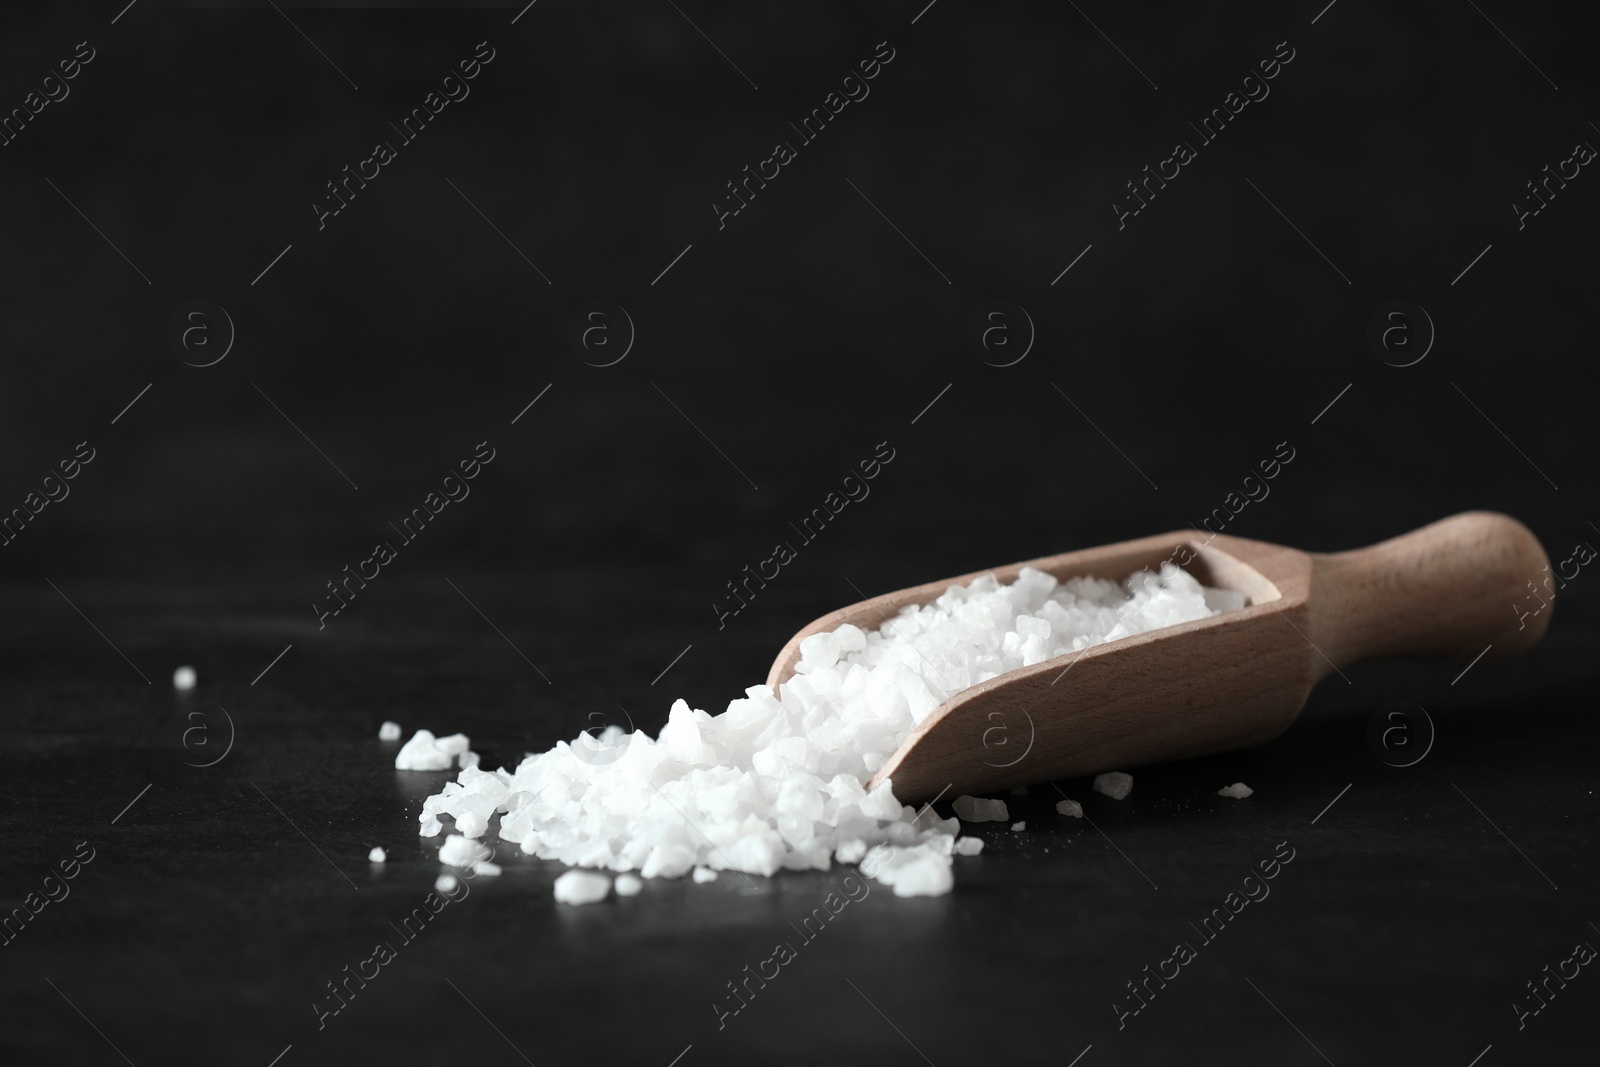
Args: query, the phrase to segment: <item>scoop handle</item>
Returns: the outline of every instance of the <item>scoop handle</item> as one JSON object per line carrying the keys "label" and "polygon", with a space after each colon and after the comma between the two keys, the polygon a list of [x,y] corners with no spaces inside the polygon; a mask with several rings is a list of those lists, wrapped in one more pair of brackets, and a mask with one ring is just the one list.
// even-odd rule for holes
{"label": "scoop handle", "polygon": [[1320,677],[1341,666],[1376,657],[1476,655],[1487,648],[1491,659],[1518,654],[1536,642],[1549,626],[1554,591],[1560,580],[1549,569],[1549,560],[1537,537],[1525,525],[1502,513],[1476,511],[1458,514],[1373,546],[1341,553],[1313,555],[1310,637],[1322,655],[1316,657]]}

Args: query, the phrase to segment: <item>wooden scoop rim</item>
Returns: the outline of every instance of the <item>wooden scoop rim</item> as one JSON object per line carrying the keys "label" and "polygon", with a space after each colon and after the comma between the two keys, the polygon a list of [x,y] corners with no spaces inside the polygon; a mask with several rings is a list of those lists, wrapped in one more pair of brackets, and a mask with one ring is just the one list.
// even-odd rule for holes
{"label": "wooden scoop rim", "polygon": [[[958,693],[945,706],[994,683],[1059,666],[1084,655],[1122,647],[1138,638],[1152,635],[1171,636],[1189,631],[1185,627],[1204,625],[1222,619],[1253,617],[1241,614],[1262,606],[1281,610],[1304,597],[1304,592],[1291,598],[1280,585],[1284,574],[1270,575],[1262,571],[1259,547],[1304,558],[1304,553],[1219,534],[1200,542],[1190,532],[1178,532],[1073,551],[978,571],[883,594],[838,609],[808,623],[787,642],[773,663],[766,684],[776,693],[778,685],[795,677],[794,665],[800,660],[799,645],[805,638],[850,624],[875,631],[894,619],[905,606],[927,606],[954,585],[965,586],[982,577],[993,576],[1004,585],[1014,581],[1022,569],[1031,568],[1051,574],[1060,581],[1079,576],[1095,576],[1121,582],[1137,571],[1151,569],[1149,564],[1135,566],[1114,577],[1096,573],[1091,563],[1097,559],[1149,555],[1152,549],[1163,548],[1167,560],[1186,547],[1195,558],[1181,567],[1193,575],[1196,561],[1206,563],[1213,554],[1222,557],[1255,579],[1247,589],[1221,585],[1248,596],[1243,608],[1069,652],[1034,665],[1013,669]],[[870,610],[879,620],[864,627],[859,621]],[[1199,569],[1208,578],[1208,567]],[[939,714],[936,710],[923,725]]]}

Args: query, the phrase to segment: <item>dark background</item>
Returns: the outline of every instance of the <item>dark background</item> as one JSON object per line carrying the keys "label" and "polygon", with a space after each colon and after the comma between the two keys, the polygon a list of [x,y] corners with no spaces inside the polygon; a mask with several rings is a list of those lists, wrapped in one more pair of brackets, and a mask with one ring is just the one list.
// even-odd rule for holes
{"label": "dark background", "polygon": [[[111,1],[0,15],[0,108],[11,109],[84,39],[98,54],[0,155],[5,375],[0,395],[0,509],[16,507],[83,440],[97,456],[2,552],[0,902],[12,909],[85,839],[97,858],[0,953],[2,1043],[21,1062],[434,1062],[446,1055],[539,1063],[804,1062],[845,1054],[877,1062],[1118,1062],[1515,1064],[1591,1046],[1596,977],[1578,977],[1519,1032],[1512,1002],[1593,928],[1595,577],[1572,581],[1545,642],[1520,661],[1368,664],[1324,684],[1290,733],[1265,749],[1144,770],[1120,804],[1063,781],[1095,823],[1058,817],[1049,785],[1010,803],[1027,832],[983,824],[984,855],[958,861],[953,895],[901,901],[877,885],[721,1032],[711,1005],[848,871],[649,884],[642,896],[575,910],[550,900],[557,866],[503,851],[504,877],[479,882],[320,1032],[310,1002],[420,901],[440,870],[414,816],[447,775],[395,772],[378,723],[469,733],[491,767],[572,736],[596,708],[658,730],[674,697],[719,712],[809,619],[863,596],[1006,562],[1196,525],[1284,440],[1297,457],[1226,532],[1321,551],[1364,545],[1471,507],[1516,514],[1559,560],[1595,532],[1590,306],[1596,205],[1588,168],[1520,230],[1510,203],[1596,131],[1592,58],[1600,12],[1556,4],[1005,4],[534,4],[346,9]],[[1112,1003],[1283,840],[1297,853],[1272,890],[1120,1032]],[[720,233],[709,203],[886,39],[897,52],[869,87]],[[485,439],[497,458],[350,606],[319,631],[312,602]],[[751,605],[719,630],[713,602],[884,440],[896,459]],[[483,41],[495,60],[323,230],[309,205]],[[172,742],[171,669],[198,668],[197,700],[226,708],[233,748],[210,768]],[[1390,698],[1426,706],[1439,734],[1423,763],[1395,770],[1367,748],[1367,716]],[[567,348],[568,316],[592,298],[624,305],[639,336],[620,364],[594,368]],[[1038,337],[1020,364],[991,367],[965,343],[969,313],[992,298],[1025,306]],[[1420,364],[1394,368],[1366,343],[1368,315],[1391,299],[1425,307],[1438,339]],[[173,309],[195,298],[225,307],[238,334],[220,364],[189,367],[166,342]],[[1188,130],[1284,40],[1296,56],[1212,145]],[[1183,138],[1199,158],[1120,231],[1111,203]],[[1258,791],[1241,803],[1214,794],[1240,778]]]}

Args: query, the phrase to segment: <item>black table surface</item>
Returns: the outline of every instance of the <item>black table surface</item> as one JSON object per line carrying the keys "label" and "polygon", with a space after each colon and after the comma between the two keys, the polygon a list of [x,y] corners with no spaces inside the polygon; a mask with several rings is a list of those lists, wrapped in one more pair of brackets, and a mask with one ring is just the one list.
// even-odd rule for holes
{"label": "black table surface", "polygon": [[[1477,5],[1005,5],[414,3],[409,10],[141,2],[122,11],[15,4],[3,14],[9,108],[87,38],[97,55],[0,150],[7,308],[0,410],[0,509],[30,508],[0,550],[0,806],[0,1063],[581,1063],[1047,1063],[1512,1064],[1590,1056],[1599,979],[1577,960],[1600,943],[1596,890],[1594,669],[1600,641],[1592,567],[1562,586],[1549,635],[1523,657],[1361,663],[1321,683],[1293,728],[1264,748],[1133,770],[1132,795],[1116,802],[1071,779],[1004,798],[1024,831],[986,822],[946,897],[900,899],[876,882],[808,937],[805,919],[861,882],[855,869],[649,882],[639,896],[575,908],[552,900],[559,868],[496,841],[503,869],[406,937],[441,868],[415,817],[447,774],[396,771],[380,723],[468,734],[487,767],[506,766],[616,712],[654,734],[677,696],[714,713],[755,683],[800,625],[861,597],[1018,560],[1199,525],[1233,499],[1226,533],[1320,551],[1351,549],[1475,507],[1517,515],[1560,561],[1600,535],[1591,375],[1595,178],[1527,188],[1593,139],[1596,11]],[[895,52],[871,86],[723,227],[710,204],[884,40]],[[323,227],[309,206],[482,40],[496,58]],[[1128,188],[1267,57],[1294,51],[1270,87],[1131,217]],[[1368,743],[1371,718],[1390,700],[1426,708],[1436,733],[1420,762],[1392,767]],[[1026,307],[1038,336],[1014,366],[968,345],[974,312],[995,298]],[[577,308],[597,298],[626,307],[638,336],[612,366],[568,341]],[[226,359],[203,368],[167,329],[190,299],[225,308],[237,333]],[[1420,363],[1367,331],[1390,300],[1424,308],[1438,334]],[[794,527],[880,447],[894,454],[859,499],[801,545]],[[393,528],[480,447],[495,457],[412,543]],[[736,615],[726,589],[783,539],[799,554]],[[335,616],[327,585],[388,539],[398,555]],[[1243,479],[1278,450],[1293,450],[1264,500],[1238,505]],[[93,454],[65,495],[44,477],[84,441]],[[187,700],[170,686],[180,664],[200,678]],[[1083,803],[1082,821],[1054,811],[1062,793]]]}
{"label": "black table surface", "polygon": [[[373,613],[316,624],[236,607],[271,591],[126,587],[95,618],[151,686],[48,588],[8,615],[4,699],[14,725],[4,753],[7,883],[20,898],[86,840],[95,858],[5,947],[5,1000],[18,1020],[5,1041],[34,1058],[112,1063],[108,1040],[133,1062],[268,1062],[291,1044],[283,1063],[414,1061],[461,1053],[540,1063],[640,1062],[811,1062],[834,1054],[937,1063],[1089,1055],[1108,1062],[1239,1059],[1245,1062],[1468,1062],[1488,1045],[1517,1063],[1584,1045],[1592,1017],[1582,976],[1521,1028],[1511,1005],[1584,942],[1592,943],[1593,817],[1592,627],[1561,625],[1527,657],[1503,665],[1427,662],[1366,665],[1324,682],[1288,734],[1263,749],[1135,770],[1132,795],[1115,802],[1073,779],[1005,798],[1023,832],[995,822],[966,828],[986,841],[981,856],[957,859],[952,895],[901,900],[849,867],[752,879],[648,881],[641,896],[581,907],[554,904],[550,885],[563,868],[496,841],[502,877],[478,879],[411,942],[396,932],[438,877],[437,839],[417,837],[419,802],[449,775],[396,771],[379,722],[468,733],[488,766],[509,765],[574,729],[570,707],[596,709],[609,697],[653,731],[673,693],[713,710],[755,677],[765,642],[729,626],[720,649],[703,636],[656,685],[649,681],[682,646],[648,640],[685,625],[657,608],[615,609],[652,570],[636,563],[573,577],[591,596],[549,594],[561,617],[538,619],[507,577],[464,568],[374,589]],[[1367,746],[1371,711],[1393,697],[1425,705],[1438,731],[1431,752],[1412,768],[1387,767]],[[1203,922],[1262,865],[1293,855],[1219,935]],[[1128,984],[1163,966],[1180,942],[1197,954],[1138,1014]],[[729,987],[764,965],[782,942],[796,954],[735,1016]],[[326,986],[348,966],[378,972],[336,1015]],[[809,941],[797,929],[829,892],[858,896]],[[210,706],[207,731],[180,748],[167,731],[179,712]],[[198,667],[200,687],[180,703],[163,672],[180,661]],[[447,577],[504,629],[513,649],[450,588]],[[1084,821],[1057,814],[1058,790],[1084,803]],[[839,573],[870,574],[872,552],[859,549]],[[398,950],[386,967],[364,964],[381,941]],[[1244,801],[1216,795],[1241,779],[1256,791]],[[294,646],[256,684],[252,679],[286,644]],[[382,867],[365,859],[374,844],[389,851]]]}

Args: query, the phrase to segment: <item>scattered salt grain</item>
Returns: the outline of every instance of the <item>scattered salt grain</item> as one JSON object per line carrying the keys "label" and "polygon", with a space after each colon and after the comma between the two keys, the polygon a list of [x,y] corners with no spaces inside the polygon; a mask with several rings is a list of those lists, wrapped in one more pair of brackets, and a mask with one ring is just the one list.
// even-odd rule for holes
{"label": "scattered salt grain", "polygon": [[896,896],[936,896],[948,893],[954,885],[949,855],[942,855],[926,844],[894,851],[886,861],[874,867],[872,877],[892,887]]}
{"label": "scattered salt grain", "polygon": [[1242,799],[1251,796],[1254,791],[1243,782],[1237,782],[1217,790],[1218,795],[1238,799]]}
{"label": "scattered salt grain", "polygon": [[614,890],[619,897],[629,897],[637,895],[641,892],[643,883],[638,877],[630,873],[622,873],[617,876],[614,883]]}
{"label": "scattered salt grain", "polygon": [[716,871],[705,867],[695,867],[692,873],[693,881],[698,884],[708,883],[717,880],[718,874]]}
{"label": "scattered salt grain", "polygon": [[[1206,592],[1194,578],[1168,563],[1158,575],[1144,571],[1121,583],[1083,576],[1064,581],[1027,567],[1007,586],[991,575],[948,589],[928,605],[909,607],[871,633],[850,625],[804,639],[793,677],[775,688],[755,685],[716,716],[677,700],[657,737],[610,728],[526,757],[512,770],[462,766],[440,792],[427,798],[418,817],[421,836],[437,836],[449,815],[462,839],[491,832],[528,854],[574,866],[555,883],[558,901],[601,900],[609,891],[609,878],[580,868],[636,873],[640,877],[680,877],[711,866],[769,877],[781,870],[828,870],[833,862],[853,863],[900,896],[942,894],[952,887],[952,855],[974,855],[984,844],[977,838],[957,838],[961,823],[901,803],[888,780],[869,792],[866,785],[907,737],[952,695],[995,676],[1101,643],[1210,615]],[[399,769],[445,770],[469,749],[467,738],[418,732],[395,759]],[[961,819],[1009,822],[1004,800],[961,797],[954,804]]]}
{"label": "scattered salt grain", "polygon": [[556,879],[553,887],[554,897],[557,902],[578,905],[593,903],[604,899],[608,893],[611,885],[611,879],[607,876],[580,869],[574,869],[566,872]]}
{"label": "scattered salt grain", "polygon": [[386,862],[386,853],[384,849],[380,847],[375,847],[370,850],[368,858],[370,862],[377,863],[382,863]]}
{"label": "scattered salt grain", "polygon": [[490,849],[479,842],[461,834],[450,834],[439,850],[439,861],[448,865],[465,868],[489,857]]}
{"label": "scattered salt grain", "polygon": [[385,721],[380,727],[378,736],[381,741],[395,741],[400,739],[402,735],[402,729],[398,723],[391,721]]}
{"label": "scattered salt grain", "polygon": [[437,879],[434,885],[435,890],[440,893],[448,894],[456,890],[459,884],[455,876],[449,873],[443,873]]}
{"label": "scattered salt grain", "polygon": [[1055,807],[1058,813],[1069,816],[1079,818],[1083,818],[1083,810],[1081,805],[1077,802],[1069,798],[1066,798],[1057,803]]}
{"label": "scattered salt grain", "polygon": [[172,683],[174,688],[181,691],[186,691],[195,688],[197,681],[196,671],[192,667],[185,665],[175,669],[173,674]]}
{"label": "scattered salt grain", "polygon": [[1006,821],[1009,816],[1004,800],[979,798],[968,795],[962,795],[953,802],[952,807],[956,815],[965,822]]}
{"label": "scattered salt grain", "polygon": [[1093,783],[1094,790],[1114,799],[1120,800],[1126,797],[1132,789],[1132,775],[1123,772],[1113,771],[1097,775]]}
{"label": "scattered salt grain", "polygon": [[395,769],[433,771],[449,769],[456,750],[447,751],[441,746],[430,731],[423,729],[417,731],[410,740],[405,743],[397,754],[395,760]]}
{"label": "scattered salt grain", "polygon": [[1026,821],[1018,821],[1011,825],[1010,829],[1015,832],[1021,832],[1026,830]]}
{"label": "scattered salt grain", "polygon": [[487,860],[479,860],[473,864],[472,869],[476,875],[489,876],[499,876],[502,872],[502,867]]}

